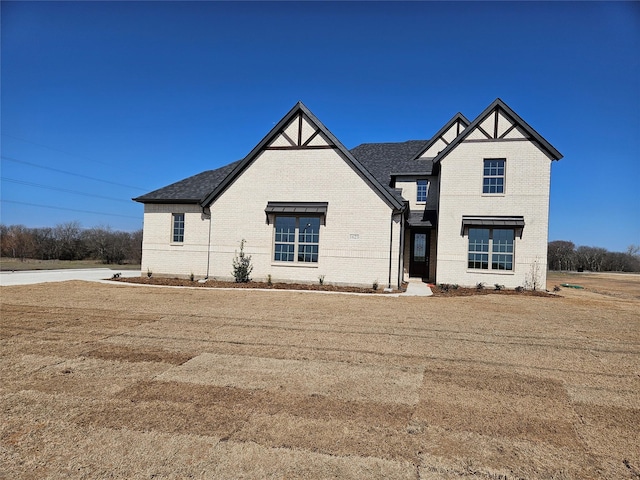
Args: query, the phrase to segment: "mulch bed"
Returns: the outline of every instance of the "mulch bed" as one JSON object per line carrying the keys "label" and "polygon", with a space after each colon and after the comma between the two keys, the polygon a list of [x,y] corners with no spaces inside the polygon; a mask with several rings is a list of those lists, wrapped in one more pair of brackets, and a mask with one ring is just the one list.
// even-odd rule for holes
{"label": "mulch bed", "polygon": [[216,288],[237,288],[287,290],[323,291],[336,292],[378,294],[395,293],[401,293],[403,290],[394,290],[390,292],[385,292],[384,287],[380,287],[376,290],[369,288],[328,285],[289,283],[273,283],[270,285],[265,282],[257,282],[253,281],[246,283],[240,283],[225,281],[214,280],[210,279],[205,282],[201,282],[197,280],[192,281],[188,279],[156,277],[133,277],[131,278],[115,278],[114,281],[150,285],[177,286]]}
{"label": "mulch bed", "polygon": [[[358,287],[294,283],[276,283],[256,282],[240,283],[210,279],[205,282],[201,282],[197,280],[192,281],[188,279],[157,277],[140,277],[124,278],[120,277],[111,280],[122,282],[149,285],[176,286],[215,288],[229,288],[291,290],[319,291],[376,294],[395,293],[402,293],[406,288],[405,284],[401,290],[394,290],[390,292],[385,292],[383,286],[377,289]],[[508,289],[496,290],[492,288],[477,289],[460,287],[456,289],[452,288],[444,290],[434,285],[429,285],[435,297],[452,297],[482,295],[494,294],[507,295],[553,297],[559,296],[542,291],[532,291],[528,290],[518,291]]]}
{"label": "mulch bed", "polygon": [[551,297],[559,297],[559,295],[544,291],[539,291],[525,290],[517,291],[513,289],[503,289],[497,290],[489,287],[481,289],[460,287],[454,289],[451,287],[447,290],[435,285],[429,284],[434,296],[441,297],[455,297],[464,296],[487,295],[492,294],[526,296]]}

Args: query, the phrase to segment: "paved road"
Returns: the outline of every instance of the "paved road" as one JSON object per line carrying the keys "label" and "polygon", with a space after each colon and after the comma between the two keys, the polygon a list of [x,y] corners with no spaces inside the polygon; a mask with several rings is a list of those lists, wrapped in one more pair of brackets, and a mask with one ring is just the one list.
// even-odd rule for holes
{"label": "paved road", "polygon": [[50,270],[17,271],[13,272],[0,272],[0,286],[24,285],[51,282],[56,282],[72,280],[79,280],[94,281],[108,279],[112,277],[114,273],[120,273],[124,277],[135,277],[140,276],[140,271],[132,270],[121,270],[106,268],[95,268],[91,269],[72,269]]}

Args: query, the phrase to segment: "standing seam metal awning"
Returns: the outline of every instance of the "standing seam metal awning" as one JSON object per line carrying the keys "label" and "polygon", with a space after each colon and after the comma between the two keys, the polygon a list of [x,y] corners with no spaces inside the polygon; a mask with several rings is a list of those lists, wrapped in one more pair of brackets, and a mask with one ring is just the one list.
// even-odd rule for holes
{"label": "standing seam metal awning", "polygon": [[463,227],[470,226],[488,226],[497,227],[501,226],[512,227],[525,227],[524,216],[462,216],[462,223]]}
{"label": "standing seam metal awning", "polygon": [[465,230],[470,227],[510,227],[515,229],[517,234],[522,238],[522,231],[525,225],[524,216],[462,216],[462,222],[461,235],[464,235]]}
{"label": "standing seam metal awning", "polygon": [[323,216],[323,222],[327,212],[328,202],[268,202],[264,212],[267,214],[267,224],[269,221],[269,215],[272,214],[295,215],[303,215],[305,214],[315,216]]}

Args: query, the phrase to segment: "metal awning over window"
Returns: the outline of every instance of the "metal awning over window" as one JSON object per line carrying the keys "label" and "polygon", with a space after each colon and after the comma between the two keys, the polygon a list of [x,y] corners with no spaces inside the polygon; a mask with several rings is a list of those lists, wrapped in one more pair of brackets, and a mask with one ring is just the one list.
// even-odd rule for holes
{"label": "metal awning over window", "polygon": [[522,231],[525,225],[524,216],[462,216],[462,231],[461,233],[463,236],[469,227],[483,228],[513,228],[520,237],[522,236]]}
{"label": "metal awning over window", "polygon": [[321,216],[324,225],[328,206],[328,202],[268,202],[264,212],[267,214],[267,221],[269,224],[269,215],[294,215],[299,216],[303,215],[316,216]]}

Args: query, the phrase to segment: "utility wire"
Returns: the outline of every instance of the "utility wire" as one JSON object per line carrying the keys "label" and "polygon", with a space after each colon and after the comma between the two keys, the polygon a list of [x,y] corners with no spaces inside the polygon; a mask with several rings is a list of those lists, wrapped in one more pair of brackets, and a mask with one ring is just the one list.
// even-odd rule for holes
{"label": "utility wire", "polygon": [[111,166],[110,164],[92,159],[79,155],[55,148],[16,136],[4,133],[1,133],[2,136],[11,138],[19,140],[27,143],[54,151],[70,156],[78,158],[89,161],[93,163],[96,163],[107,166]]}
{"label": "utility wire", "polygon": [[0,203],[6,203],[23,205],[37,207],[42,208],[46,208],[58,210],[72,211],[73,212],[87,213],[99,215],[112,216],[138,219],[141,217],[135,216],[118,214],[99,212],[78,209],[74,209],[62,207],[58,207],[47,205],[37,204],[25,202],[11,200],[1,199]]}
{"label": "utility wire", "polygon": [[72,190],[56,187],[39,184],[5,177],[0,177],[3,182],[8,182],[23,185],[58,191],[70,193],[84,196],[104,199],[113,201],[117,201],[122,202],[129,203],[132,201],[119,198],[99,195],[93,194]]}
{"label": "utility wire", "polygon": [[114,182],[93,177],[72,172],[67,171],[22,160],[17,159],[3,155],[0,157],[4,160],[27,165],[43,169],[65,174],[100,182],[104,183],[118,186],[137,190],[148,191],[149,189]]}

